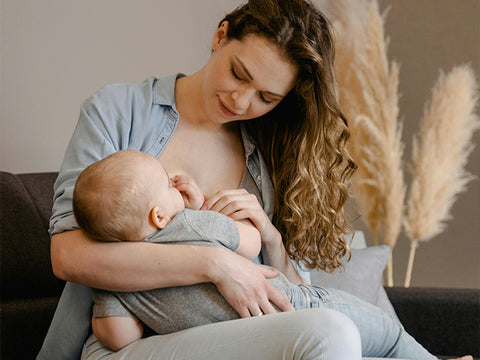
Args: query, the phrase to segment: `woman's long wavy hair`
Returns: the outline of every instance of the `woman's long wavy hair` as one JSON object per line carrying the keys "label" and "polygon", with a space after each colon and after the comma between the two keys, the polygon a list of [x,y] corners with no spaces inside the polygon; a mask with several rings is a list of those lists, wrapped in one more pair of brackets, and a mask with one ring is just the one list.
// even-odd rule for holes
{"label": "woman's long wavy hair", "polygon": [[346,142],[350,138],[346,120],[341,111],[337,100],[334,70],[334,46],[327,19],[307,0],[252,0],[230,13],[220,23],[228,21],[227,39],[241,40],[248,35],[263,36],[277,46],[283,56],[298,67],[298,75],[296,85],[282,101],[270,112],[262,117],[247,122],[247,129],[256,140],[265,158],[274,186],[275,198],[273,222],[282,235],[286,250],[291,258],[311,269],[316,268],[331,271],[340,266],[342,257],[350,251],[343,235],[348,231],[343,208],[349,194],[348,181],[357,167],[346,151]]}

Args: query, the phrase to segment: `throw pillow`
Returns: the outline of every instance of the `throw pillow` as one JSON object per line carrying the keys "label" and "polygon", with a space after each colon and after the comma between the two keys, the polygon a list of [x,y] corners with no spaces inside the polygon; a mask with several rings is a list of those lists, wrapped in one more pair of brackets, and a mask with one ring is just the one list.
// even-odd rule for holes
{"label": "throw pillow", "polygon": [[390,255],[390,248],[384,245],[351,250],[351,258],[348,262],[346,256],[342,262],[344,267],[332,273],[328,273],[321,271],[311,271],[312,284],[326,287],[330,287],[342,290],[354,295],[374,305],[377,305],[377,295],[382,284],[381,283],[383,272]]}
{"label": "throw pillow", "polygon": [[355,231],[354,233],[346,235],[346,239],[351,248],[352,256],[349,262],[344,260],[344,268],[330,274],[319,270],[315,270],[311,272],[312,284],[340,289],[356,296],[375,305],[400,322],[382,284],[383,271],[390,255],[390,248],[385,245],[374,247],[367,247],[365,238],[362,231]]}

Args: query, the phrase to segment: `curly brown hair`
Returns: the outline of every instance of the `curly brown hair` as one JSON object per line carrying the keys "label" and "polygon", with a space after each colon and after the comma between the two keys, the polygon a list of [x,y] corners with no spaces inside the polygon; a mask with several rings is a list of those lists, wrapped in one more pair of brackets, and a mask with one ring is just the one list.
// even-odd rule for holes
{"label": "curly brown hair", "polygon": [[334,47],[329,24],[325,16],[307,0],[251,0],[246,4],[236,9],[219,22],[228,21],[227,39],[241,40],[248,35],[263,36],[277,46],[283,56],[298,67],[298,77],[294,87],[278,106],[266,115],[247,122],[247,130],[257,140],[272,178],[275,196],[273,223],[281,233],[286,250],[290,257],[297,262],[303,262],[308,269],[319,268],[330,272],[341,265],[341,258],[350,251],[343,235],[348,231],[343,207],[349,195],[348,181],[357,167],[346,150],[346,143],[350,135],[346,120],[339,107],[334,72]]}

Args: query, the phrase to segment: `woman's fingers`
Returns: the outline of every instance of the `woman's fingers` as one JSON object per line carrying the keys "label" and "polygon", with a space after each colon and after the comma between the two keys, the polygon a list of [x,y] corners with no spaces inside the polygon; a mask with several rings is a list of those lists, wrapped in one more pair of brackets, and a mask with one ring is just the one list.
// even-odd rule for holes
{"label": "woman's fingers", "polygon": [[247,307],[242,307],[244,308],[238,308],[240,309],[234,308],[234,309],[239,315],[242,318],[246,318],[251,317],[251,315]]}
{"label": "woman's fingers", "polygon": [[263,275],[266,279],[270,279],[275,277],[278,275],[279,271],[276,269],[269,267],[258,265],[260,268],[260,270]]}
{"label": "woman's fingers", "polygon": [[291,303],[277,290],[272,286],[272,289],[269,294],[269,300],[274,304],[282,311],[294,311],[295,309]]}
{"label": "woman's fingers", "polygon": [[280,309],[283,311],[289,311],[294,310],[293,305],[277,290],[272,286],[269,283],[266,288],[265,296],[260,297],[257,301],[252,303],[247,307],[246,306],[246,311],[239,312],[239,314],[242,318],[245,317],[253,317],[277,313],[277,311],[272,304],[273,303]]}
{"label": "woman's fingers", "polygon": [[281,311],[291,311],[295,310],[293,306],[279,291],[275,289],[272,285],[268,284],[266,288],[267,292],[265,298],[260,299],[258,303],[255,303],[249,306],[249,312],[252,317],[277,313],[277,311],[272,304],[272,303],[276,305]]}
{"label": "woman's fingers", "polygon": [[243,189],[236,189],[238,190],[222,191],[218,192],[210,198],[206,200],[202,208],[202,209],[214,211],[230,217],[234,220],[250,219],[259,230],[263,227],[266,219],[268,219],[263,209],[259,203],[255,195],[249,193]]}
{"label": "woman's fingers", "polygon": [[[274,304],[282,311],[291,311],[295,310],[293,306],[288,299],[287,299],[276,289],[269,283],[267,284],[271,285],[268,288],[268,298],[270,302]],[[272,268],[264,267],[260,267],[263,274],[267,279],[275,277],[278,275],[278,270]]]}
{"label": "woman's fingers", "polygon": [[237,313],[243,318],[257,316],[261,313],[268,314],[277,313],[273,305],[274,304],[283,311],[293,310],[293,307],[285,297],[269,283],[268,278],[274,277],[278,274],[277,270],[254,264],[236,254],[229,252],[225,252],[222,257],[218,257],[222,271],[217,273],[213,281],[222,295]]}
{"label": "woman's fingers", "polygon": [[251,316],[251,317],[255,317],[260,316],[264,314],[263,312],[258,305],[255,305],[251,308],[249,308],[249,312]]}
{"label": "woman's fingers", "polygon": [[227,205],[233,201],[250,195],[245,189],[236,189],[232,190],[223,190],[216,193],[207,200],[204,205],[205,209],[219,212],[222,209]]}
{"label": "woman's fingers", "polygon": [[277,312],[275,308],[272,306],[271,302],[267,300],[267,301],[261,304],[260,305],[261,308],[264,315],[273,314],[274,314]]}
{"label": "woman's fingers", "polygon": [[[236,199],[229,203],[228,203],[222,208],[214,206],[211,210],[218,212],[226,216],[231,216],[241,211],[244,216],[248,215],[242,219],[247,217],[254,212],[254,204],[251,204],[248,200],[240,199]],[[235,220],[241,220],[241,218]]]}

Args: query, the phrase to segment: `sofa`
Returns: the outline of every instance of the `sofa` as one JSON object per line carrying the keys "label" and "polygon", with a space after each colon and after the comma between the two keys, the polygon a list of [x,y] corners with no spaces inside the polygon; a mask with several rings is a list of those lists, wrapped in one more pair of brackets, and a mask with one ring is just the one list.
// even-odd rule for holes
{"label": "sofa", "polygon": [[[49,236],[47,231],[53,196],[53,185],[58,173],[14,174],[0,171],[0,198],[1,280],[1,360],[34,359],[40,348],[55,310],[64,283],[53,275],[49,254]],[[469,354],[480,357],[480,289],[394,288],[386,288],[386,293],[398,317],[408,331],[431,352],[443,358],[456,355]]]}

